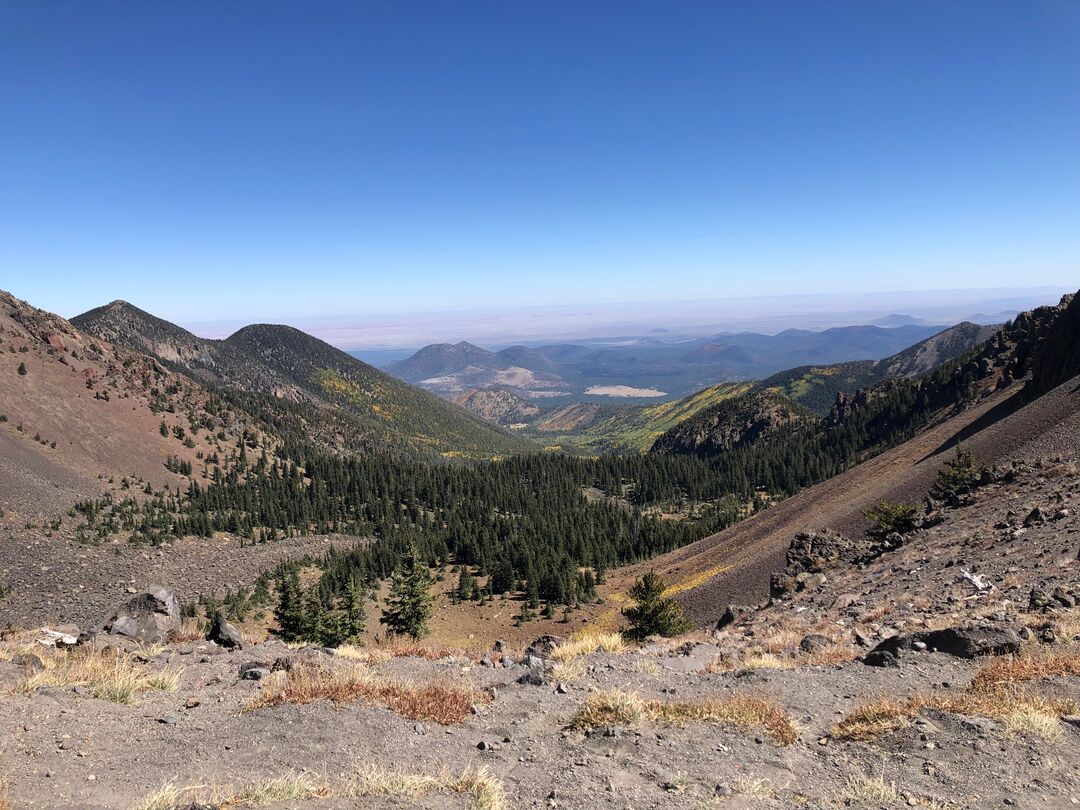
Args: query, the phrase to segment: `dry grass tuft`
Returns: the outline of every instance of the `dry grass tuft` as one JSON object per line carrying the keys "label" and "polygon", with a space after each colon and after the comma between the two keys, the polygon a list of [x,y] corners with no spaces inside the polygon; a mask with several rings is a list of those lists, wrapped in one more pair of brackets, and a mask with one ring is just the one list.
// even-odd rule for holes
{"label": "dry grass tuft", "polygon": [[775,743],[786,746],[797,739],[797,728],[786,711],[769,698],[751,694],[738,694],[725,698],[716,698],[697,701],[646,701],[630,691],[594,692],[585,702],[574,719],[573,725],[578,728],[592,728],[611,725],[636,726],[646,719],[677,725],[683,725],[692,721],[734,726],[741,729],[762,728]]}
{"label": "dry grass tuft", "polygon": [[12,810],[12,805],[7,797],[8,795],[9,782],[6,776],[0,774],[0,810]]}
{"label": "dry grass tuft", "polygon": [[180,676],[178,672],[167,670],[156,673],[127,654],[83,650],[69,652],[57,652],[41,657],[45,669],[27,677],[18,688],[23,692],[30,692],[40,687],[57,686],[62,687],[87,686],[95,697],[123,704],[131,704],[139,693],[152,690],[175,691],[179,684]]}
{"label": "dry grass tuft", "polygon": [[1029,653],[1014,657],[1002,657],[996,658],[980,668],[974,675],[971,688],[973,692],[988,692],[1007,685],[1066,675],[1080,675],[1080,646],[1040,653]]}
{"label": "dry grass tuft", "polygon": [[710,660],[706,666],[706,671],[713,674],[730,672],[734,671],[767,669],[778,670],[794,669],[797,664],[793,658],[782,657],[769,653],[756,653],[740,659],[719,657]]}
{"label": "dry grass tuft", "polygon": [[400,798],[415,798],[429,793],[440,792],[457,793],[471,797],[473,810],[504,810],[508,806],[502,784],[485,768],[468,768],[456,776],[447,771],[435,776],[403,773],[388,771],[372,766],[367,770],[358,774],[346,790],[346,795],[353,798],[367,798],[377,796],[384,796]]}
{"label": "dry grass tuft", "polygon": [[444,725],[461,723],[469,714],[472,705],[489,701],[486,696],[467,686],[436,684],[415,685],[376,678],[369,670],[356,666],[341,670],[329,670],[310,666],[296,669],[267,683],[242,710],[249,711],[285,703],[305,704],[321,700],[346,703],[362,700],[384,707],[408,719],[429,721]]}
{"label": "dry grass tuft", "polygon": [[875,777],[858,776],[848,778],[840,795],[838,803],[847,806],[901,806],[901,797],[895,783],[886,781],[883,776]]}
{"label": "dry grass tuft", "polygon": [[776,793],[767,779],[759,778],[754,778],[744,775],[737,778],[732,785],[732,790],[738,794],[749,798],[762,799],[770,799],[775,798]]}
{"label": "dry grass tuft", "polygon": [[839,739],[867,739],[905,727],[922,711],[929,709],[948,713],[981,716],[1001,721],[1009,731],[1032,733],[1053,739],[1061,735],[1059,717],[1077,711],[1077,703],[1067,700],[1053,699],[1031,694],[1013,688],[997,687],[992,689],[958,694],[922,693],[907,699],[887,698],[857,707],[832,728],[833,736]]}
{"label": "dry grass tuft", "polygon": [[201,620],[195,617],[187,617],[182,619],[179,626],[169,631],[168,636],[169,643],[199,642],[206,639],[206,628]]}
{"label": "dry grass tuft", "polygon": [[332,795],[331,789],[320,780],[305,774],[298,774],[248,784],[236,794],[222,802],[223,807],[237,806],[246,807],[263,807],[279,802],[296,802],[314,798],[328,797]]}
{"label": "dry grass tuft", "polygon": [[186,795],[196,789],[191,787],[178,787],[174,781],[170,781],[153,793],[149,795],[133,806],[131,810],[176,810]]}
{"label": "dry grass tuft", "polygon": [[579,659],[572,659],[564,661],[558,662],[553,665],[551,669],[551,675],[554,680],[561,681],[571,681],[582,676],[585,671],[585,663]]}
{"label": "dry grass tuft", "polygon": [[404,639],[393,639],[384,643],[367,647],[360,647],[352,645],[344,645],[334,650],[338,656],[355,660],[371,665],[381,663],[395,658],[408,657],[415,657],[430,661],[442,660],[461,653],[453,650],[438,648],[428,648]]}
{"label": "dry grass tuft", "polygon": [[842,644],[834,644],[817,652],[808,654],[800,659],[800,663],[823,666],[846,663],[860,657],[863,653],[852,644],[844,643]]}
{"label": "dry grass tuft", "polygon": [[586,632],[561,644],[552,651],[551,657],[554,661],[561,662],[600,651],[612,653],[622,653],[626,651],[626,646],[621,635],[617,633]]}
{"label": "dry grass tuft", "polygon": [[651,675],[659,675],[662,669],[659,663],[654,659],[642,656],[638,656],[633,663],[633,671],[640,674]]}

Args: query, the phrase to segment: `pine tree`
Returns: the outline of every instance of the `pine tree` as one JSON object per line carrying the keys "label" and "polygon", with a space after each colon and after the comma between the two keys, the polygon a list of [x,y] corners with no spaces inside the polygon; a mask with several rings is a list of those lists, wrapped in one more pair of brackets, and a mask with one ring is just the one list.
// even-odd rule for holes
{"label": "pine tree", "polygon": [[27,374],[27,370],[26,366],[24,362],[20,362],[20,363],[17,369],[17,373],[21,376],[25,376]]}
{"label": "pine tree", "polygon": [[279,599],[275,614],[280,636],[286,641],[294,641],[302,639],[305,623],[303,596],[297,571],[293,568],[282,576],[278,585]]}
{"label": "pine tree", "polygon": [[460,574],[456,594],[457,602],[465,602],[473,598],[475,587],[475,580],[472,574],[463,567]]}
{"label": "pine tree", "polygon": [[674,636],[692,629],[693,625],[686,616],[681,605],[674,600],[663,596],[667,584],[660,576],[650,571],[637,581],[628,593],[636,604],[623,610],[624,615],[630,623],[630,628],[624,633],[629,639],[640,640],[650,635]]}
{"label": "pine tree", "polygon": [[345,631],[346,635],[344,643],[359,645],[362,641],[366,623],[366,612],[364,604],[365,591],[362,585],[357,579],[351,579],[346,588],[344,599]]}
{"label": "pine tree", "polygon": [[428,634],[428,622],[433,611],[433,599],[429,591],[432,583],[430,572],[420,559],[415,544],[411,544],[408,554],[404,555],[392,579],[390,593],[380,621],[387,626],[388,632],[393,635],[407,635],[416,640]]}

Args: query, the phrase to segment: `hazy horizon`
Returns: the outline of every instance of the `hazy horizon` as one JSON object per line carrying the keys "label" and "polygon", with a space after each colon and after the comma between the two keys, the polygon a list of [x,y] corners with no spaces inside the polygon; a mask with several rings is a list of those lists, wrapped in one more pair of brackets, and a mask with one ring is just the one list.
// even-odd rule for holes
{"label": "hazy horizon", "polygon": [[[1032,287],[961,290],[935,290],[849,294],[775,295],[692,301],[658,301],[647,303],[588,303],[545,306],[375,314],[335,315],[319,318],[287,318],[282,321],[350,352],[413,350],[432,343],[454,343],[464,340],[490,349],[517,344],[537,345],[571,339],[584,342],[653,336],[658,339],[691,338],[731,331],[771,334],[794,328],[815,330],[843,326],[870,324],[889,315],[904,315],[945,327],[976,316],[985,322],[1002,320],[1001,315],[1056,302],[1062,294],[1077,291],[1068,287],[1044,286]],[[253,321],[233,320],[181,322],[181,326],[204,338],[222,338]]]}

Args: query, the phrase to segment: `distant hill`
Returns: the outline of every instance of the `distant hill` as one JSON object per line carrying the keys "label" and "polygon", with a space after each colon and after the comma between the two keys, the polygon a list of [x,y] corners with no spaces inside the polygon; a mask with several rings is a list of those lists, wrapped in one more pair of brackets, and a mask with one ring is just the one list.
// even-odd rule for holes
{"label": "distant hill", "polygon": [[529,433],[547,444],[592,453],[637,453],[646,451],[667,431],[703,410],[744,394],[751,389],[752,383],[720,383],[684,398],[647,406],[598,406],[593,403],[577,403],[560,407],[532,426]]}
{"label": "distant hill", "polygon": [[455,344],[443,343],[426,346],[407,359],[394,363],[387,367],[388,372],[409,382],[416,383],[429,378],[443,376],[461,371],[467,368],[501,368],[505,366],[495,360],[495,354],[465,341],[461,341]]}
{"label": "distant hill", "polygon": [[758,390],[732,397],[710,407],[700,410],[691,417],[680,422],[657,439],[652,449],[659,453],[713,456],[725,451],[747,446],[809,421],[816,421],[816,415],[778,392]]}
{"label": "distant hill", "polygon": [[998,328],[965,322],[939,332],[891,356],[878,361],[859,361],[822,365],[801,366],[782,371],[767,378],[758,385],[758,389],[779,391],[794,401],[820,414],[827,412],[835,402],[837,394],[864,388],[890,378],[911,377],[927,372],[944,362],[972,349],[992,336]]}
{"label": "distant hill", "polygon": [[693,339],[649,336],[591,345],[561,344],[534,348],[515,346],[492,352],[466,342],[429,345],[405,360],[390,365],[386,370],[402,379],[452,399],[474,388],[501,387],[525,399],[545,399],[560,393],[600,403],[613,400],[595,392],[632,389],[663,391],[678,398],[723,381],[760,379],[783,370],[801,366],[877,360],[893,355],[941,330],[935,326],[905,322],[893,328],[871,325],[821,330],[791,329],[772,335],[753,333],[728,333]]}
{"label": "distant hill", "polygon": [[487,421],[502,425],[519,424],[540,414],[540,409],[505,389],[491,388],[492,389],[472,390],[468,391],[455,398],[455,403],[479,416]]}
{"label": "distant hill", "polygon": [[490,456],[524,450],[530,446],[456,406],[409,385],[291,326],[263,325],[246,326],[224,340],[205,340],[120,300],[71,319],[83,331],[156,358],[173,369],[220,389],[260,399],[246,403],[269,419],[291,421],[295,429],[313,433],[327,446],[350,446],[354,449],[454,455]]}

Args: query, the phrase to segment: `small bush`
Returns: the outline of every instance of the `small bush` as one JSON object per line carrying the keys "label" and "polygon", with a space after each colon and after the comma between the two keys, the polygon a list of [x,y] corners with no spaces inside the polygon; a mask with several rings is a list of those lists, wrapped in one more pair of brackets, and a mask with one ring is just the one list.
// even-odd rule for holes
{"label": "small bush", "polygon": [[893,533],[905,534],[914,530],[917,525],[915,520],[918,510],[916,506],[909,504],[882,500],[877,504],[864,510],[863,514],[871,524],[867,531],[868,535],[875,538],[884,538]]}
{"label": "small bush", "polygon": [[947,462],[943,468],[939,471],[936,479],[930,490],[930,496],[938,500],[946,500],[956,495],[960,495],[969,492],[977,486],[981,472],[971,453],[957,448],[955,458]]}

